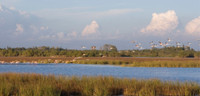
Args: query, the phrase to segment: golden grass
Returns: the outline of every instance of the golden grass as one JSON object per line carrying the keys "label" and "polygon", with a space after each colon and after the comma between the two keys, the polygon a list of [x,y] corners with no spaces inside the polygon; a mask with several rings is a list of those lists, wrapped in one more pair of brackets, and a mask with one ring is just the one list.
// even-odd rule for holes
{"label": "golden grass", "polygon": [[200,68],[200,61],[146,61],[142,62],[134,62],[130,64],[123,65],[121,66],[130,67],[173,67],[180,68],[178,67],[189,68]]}
{"label": "golden grass", "polygon": [[32,74],[27,74],[7,73],[1,73],[0,76],[0,96],[114,96],[118,95],[129,96],[196,96],[200,95],[200,88],[199,84],[190,82],[184,82],[186,83],[167,81],[161,81],[157,79],[141,80],[122,78],[106,77],[100,76],[92,77],[82,76],[84,77],[79,77],[71,76],[73,77],[61,76],[48,75]]}
{"label": "golden grass", "polygon": [[152,61],[154,60],[150,61],[132,61],[134,62],[128,61],[112,60],[107,60],[109,61],[103,60],[78,60],[80,61],[76,61],[75,63],[82,64],[100,64],[107,65],[105,64],[114,65],[125,67],[173,67],[180,68],[180,67],[187,68],[200,68],[200,61],[196,61],[190,60],[184,61],[172,60],[174,61],[168,60],[158,60]]}

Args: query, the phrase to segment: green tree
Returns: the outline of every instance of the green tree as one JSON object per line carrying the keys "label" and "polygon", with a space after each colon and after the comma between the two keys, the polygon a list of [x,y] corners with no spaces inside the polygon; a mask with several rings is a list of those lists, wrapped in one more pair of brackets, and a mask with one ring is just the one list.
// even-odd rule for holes
{"label": "green tree", "polygon": [[114,45],[108,44],[104,44],[106,45],[102,46],[102,49],[105,51],[115,51],[116,52],[117,51],[117,47]]}

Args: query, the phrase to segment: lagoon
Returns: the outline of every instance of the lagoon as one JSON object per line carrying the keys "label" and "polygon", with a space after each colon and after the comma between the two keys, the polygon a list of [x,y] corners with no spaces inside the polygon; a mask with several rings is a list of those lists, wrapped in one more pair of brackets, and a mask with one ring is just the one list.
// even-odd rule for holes
{"label": "lagoon", "polygon": [[14,64],[16,65],[10,64],[0,64],[0,73],[10,72],[21,73],[37,73],[46,75],[51,74],[57,75],[74,76],[112,76],[120,78],[128,78],[145,79],[156,78],[161,80],[184,81],[190,81],[200,83],[200,68],[169,68],[143,67],[123,67],[108,65],[99,65],[79,64]]}

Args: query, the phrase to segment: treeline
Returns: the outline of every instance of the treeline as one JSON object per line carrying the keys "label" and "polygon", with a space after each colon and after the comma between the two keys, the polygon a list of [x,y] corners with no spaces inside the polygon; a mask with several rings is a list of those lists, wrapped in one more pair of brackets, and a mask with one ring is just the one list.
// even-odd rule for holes
{"label": "treeline", "polygon": [[65,49],[61,48],[49,47],[44,46],[42,47],[25,48],[9,48],[11,47],[0,49],[0,56],[3,57],[13,57],[17,56],[32,57],[46,57],[57,56],[74,57],[82,57],[80,56],[89,57],[100,57],[104,56],[109,57],[120,57],[120,55],[118,51],[116,50],[77,50]]}
{"label": "treeline", "polygon": [[11,47],[5,48],[0,48],[0,56],[3,57],[18,57],[16,56],[25,57],[50,57],[55,56],[74,57],[198,57],[200,56],[200,52],[195,50],[188,47],[174,47],[156,48],[152,49],[136,50],[122,50],[118,51],[116,48],[111,50],[103,50],[105,49],[99,50],[77,50],[65,49],[61,48],[49,47],[44,46],[42,47],[24,48],[9,48]]}
{"label": "treeline", "polygon": [[177,47],[172,46],[172,47],[156,48],[152,49],[136,50],[126,50],[120,51],[121,56],[134,57],[184,57],[182,58],[186,57],[190,57],[190,58],[194,57],[198,57],[200,56],[200,52],[190,48],[191,47]]}

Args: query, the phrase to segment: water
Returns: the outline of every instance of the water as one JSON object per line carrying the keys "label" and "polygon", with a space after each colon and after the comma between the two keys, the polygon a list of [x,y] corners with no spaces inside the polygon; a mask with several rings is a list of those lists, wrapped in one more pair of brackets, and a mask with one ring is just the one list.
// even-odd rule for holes
{"label": "water", "polygon": [[62,75],[73,76],[71,75],[80,76],[100,76],[98,75],[105,76],[112,76],[122,78],[133,78],[142,79],[157,78],[162,80],[185,81],[190,81],[200,83],[200,68],[155,68],[135,67],[122,67],[106,65],[95,65],[75,64],[39,64],[35,65],[31,64],[19,64],[15,65],[7,64],[1,64],[0,67],[0,73],[8,72],[27,73],[32,73],[49,74]]}

